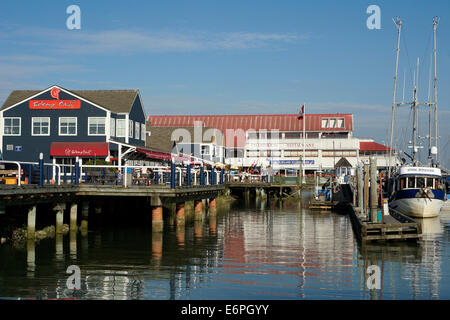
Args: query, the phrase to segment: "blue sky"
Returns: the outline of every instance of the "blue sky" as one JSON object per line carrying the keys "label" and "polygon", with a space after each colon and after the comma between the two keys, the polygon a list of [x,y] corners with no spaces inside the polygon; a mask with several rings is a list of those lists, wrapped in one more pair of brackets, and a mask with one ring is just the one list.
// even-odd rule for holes
{"label": "blue sky", "polygon": [[[353,113],[355,117],[355,135],[387,142],[387,129],[390,125],[396,36],[392,17],[399,16],[404,20],[400,61],[398,97],[402,97],[404,75],[406,72],[406,101],[411,97],[411,85],[417,57],[421,58],[419,100],[426,100],[428,93],[428,76],[431,45],[432,17],[438,14],[441,18],[438,29],[438,61],[440,125],[442,159],[449,166],[450,133],[447,124],[450,120],[450,42],[450,1],[437,1],[163,1],[18,1],[2,0],[0,4],[0,104],[13,89],[43,89],[55,83],[69,89],[140,89],[147,114],[221,114],[296,113],[303,102],[307,103],[307,113]],[[81,7],[81,30],[68,30],[66,8],[73,3]],[[381,30],[368,30],[366,8],[373,3],[381,8]],[[396,143],[400,144],[410,138],[400,134],[409,115],[409,109],[405,107],[399,114]],[[421,124],[422,135],[425,127]]]}

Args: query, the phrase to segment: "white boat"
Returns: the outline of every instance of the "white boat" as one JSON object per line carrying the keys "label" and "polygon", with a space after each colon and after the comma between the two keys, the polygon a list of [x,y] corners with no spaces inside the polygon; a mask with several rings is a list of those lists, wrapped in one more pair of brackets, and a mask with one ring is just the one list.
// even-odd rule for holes
{"label": "white boat", "polygon": [[[429,96],[429,101],[425,103],[417,102],[418,90],[419,58],[417,62],[417,71],[414,78],[413,97],[413,102],[396,102],[396,87],[398,64],[398,56],[400,44],[400,34],[402,22],[399,18],[395,21],[398,31],[396,70],[394,81],[394,94],[392,110],[391,135],[391,141],[390,146],[392,151],[392,145],[393,139],[395,107],[402,105],[411,105],[413,113],[412,139],[410,143],[411,154],[403,153],[409,157],[411,161],[410,165],[405,165],[406,160],[403,159],[403,165],[397,168],[393,172],[390,167],[389,174],[394,173],[390,181],[390,192],[389,207],[405,215],[421,218],[428,218],[438,216],[443,206],[446,199],[446,192],[444,183],[438,161],[437,154],[438,137],[437,128],[437,103],[436,48],[436,30],[439,19],[436,16],[433,20],[434,46],[434,101],[430,101],[430,93]],[[428,146],[428,157],[426,165],[421,164],[417,156],[419,149],[424,148],[418,142],[418,111],[419,105],[426,105],[429,111]],[[435,131],[434,138],[432,136],[432,114],[434,111],[434,127]],[[431,70],[432,64],[430,64],[430,78],[431,76]]]}
{"label": "white boat", "polygon": [[400,167],[394,179],[394,191],[390,199],[389,206],[393,209],[398,211],[403,214],[414,217],[423,218],[429,218],[438,216],[444,204],[446,196],[441,177],[441,171],[439,168],[425,167],[406,166]]}

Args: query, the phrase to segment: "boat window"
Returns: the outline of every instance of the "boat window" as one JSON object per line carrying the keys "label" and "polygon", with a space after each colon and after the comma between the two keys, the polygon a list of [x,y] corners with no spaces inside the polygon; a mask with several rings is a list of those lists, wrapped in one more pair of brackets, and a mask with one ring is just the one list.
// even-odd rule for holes
{"label": "boat window", "polygon": [[406,178],[401,178],[400,181],[400,189],[404,189],[406,186]]}
{"label": "boat window", "polygon": [[424,188],[425,186],[425,178],[421,177],[417,177],[416,180],[416,187],[419,188]]}
{"label": "boat window", "polygon": [[427,178],[427,182],[426,185],[427,187],[431,187],[432,189],[433,185],[433,178]]}
{"label": "boat window", "polygon": [[439,189],[439,179],[435,179],[435,189]]}
{"label": "boat window", "polygon": [[414,188],[415,186],[415,178],[413,177],[408,177],[408,188]]}

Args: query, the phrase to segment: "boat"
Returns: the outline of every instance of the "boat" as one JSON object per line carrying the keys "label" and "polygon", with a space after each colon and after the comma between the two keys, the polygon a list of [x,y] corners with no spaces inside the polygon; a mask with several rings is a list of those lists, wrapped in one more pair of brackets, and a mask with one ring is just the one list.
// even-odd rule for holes
{"label": "boat", "polygon": [[441,177],[442,177],[440,168],[411,166],[401,166],[398,170],[394,180],[394,191],[390,199],[389,204],[391,208],[411,217],[426,218],[430,218],[438,216],[444,204],[446,196]]}
{"label": "boat", "polygon": [[[425,103],[419,103],[417,98],[418,86],[418,80],[414,76],[413,97],[413,102],[404,103],[396,103],[396,85],[398,65],[398,56],[400,41],[400,34],[402,22],[399,18],[396,22],[398,32],[396,73],[394,80],[394,93],[391,130],[391,142],[390,146],[392,151],[392,142],[393,138],[395,107],[404,104],[410,104],[413,112],[413,124],[411,145],[407,147],[412,149],[411,154],[403,153],[410,158],[410,163],[406,165],[406,160],[402,158],[402,164],[389,170],[390,195],[389,200],[389,207],[405,215],[418,218],[429,218],[438,216],[443,206],[446,199],[446,192],[441,170],[437,160],[437,146],[438,136],[436,128],[434,140],[435,144],[433,147],[432,141],[431,126],[432,111],[434,106],[434,127],[437,128],[437,102],[436,69],[435,67],[434,88],[435,92],[434,101]],[[419,161],[418,156],[419,149],[423,148],[418,142],[418,107],[422,104],[429,107],[428,159],[427,164],[423,164]],[[438,18],[433,18],[434,44],[434,66],[436,66],[436,30]],[[417,76],[419,68],[419,59],[417,62]]]}

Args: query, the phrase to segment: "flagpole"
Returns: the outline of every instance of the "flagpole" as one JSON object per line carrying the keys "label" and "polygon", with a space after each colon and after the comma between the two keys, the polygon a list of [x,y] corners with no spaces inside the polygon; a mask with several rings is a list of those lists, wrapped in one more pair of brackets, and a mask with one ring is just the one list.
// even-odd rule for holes
{"label": "flagpole", "polygon": [[306,109],[306,103],[304,103],[303,121],[303,148],[302,171],[302,183],[304,183],[305,171],[305,165],[304,167],[305,161],[305,127]]}

